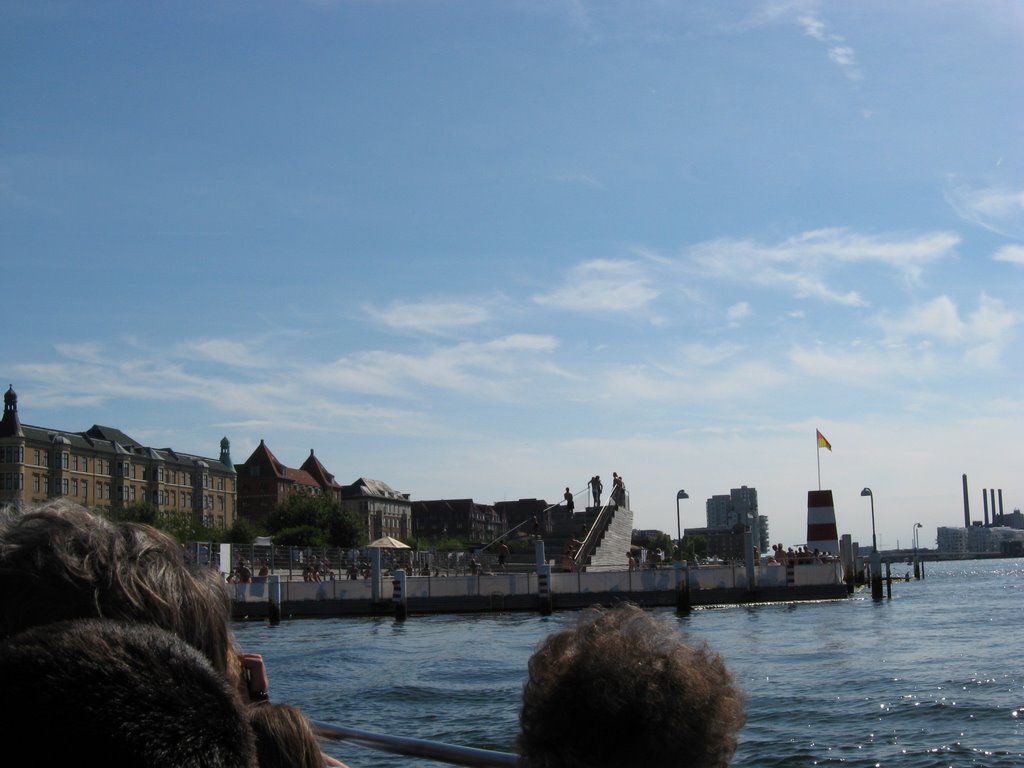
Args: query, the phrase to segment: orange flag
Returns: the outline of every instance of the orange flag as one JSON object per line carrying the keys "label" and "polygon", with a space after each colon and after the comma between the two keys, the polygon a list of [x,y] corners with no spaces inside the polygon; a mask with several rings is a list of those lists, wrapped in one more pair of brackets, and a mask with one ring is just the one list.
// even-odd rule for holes
{"label": "orange flag", "polygon": [[816,430],[817,436],[817,444],[818,448],[825,448],[831,451],[831,445],[829,442],[820,431],[821,430]]}

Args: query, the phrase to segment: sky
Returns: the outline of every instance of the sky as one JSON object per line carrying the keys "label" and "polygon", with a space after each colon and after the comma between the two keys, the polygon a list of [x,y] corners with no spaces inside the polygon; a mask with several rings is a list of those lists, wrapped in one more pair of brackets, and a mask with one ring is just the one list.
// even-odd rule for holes
{"label": "sky", "polygon": [[[217,457],[222,436],[239,464],[264,440],[282,463],[298,468],[312,451],[342,484],[370,477],[419,499],[558,500],[568,486],[582,503],[590,476],[623,475],[637,528],[702,527],[707,497],[755,486],[774,543],[805,543],[808,490],[832,489],[839,531],[866,545],[872,537],[871,487],[879,548],[909,546],[918,521],[920,546],[934,546],[936,527],[963,525],[962,475],[968,475],[972,519],[981,520],[983,488],[1001,489],[1006,512],[1024,506],[1020,443],[1024,425],[1024,3],[1019,0],[810,2],[471,0],[112,1],[0,0],[0,271],[8,329],[0,341],[0,378],[17,392],[22,423],[77,432],[98,424],[119,428],[146,445]],[[816,429],[832,444],[818,449]]]}

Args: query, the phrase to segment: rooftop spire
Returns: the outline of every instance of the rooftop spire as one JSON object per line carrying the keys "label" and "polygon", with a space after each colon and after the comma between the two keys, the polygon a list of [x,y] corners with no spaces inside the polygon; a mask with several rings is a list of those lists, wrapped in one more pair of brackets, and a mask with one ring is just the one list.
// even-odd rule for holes
{"label": "rooftop spire", "polygon": [[17,395],[13,389],[13,385],[9,385],[9,388],[4,396],[4,410],[2,420],[0,420],[0,437],[24,437],[17,411]]}

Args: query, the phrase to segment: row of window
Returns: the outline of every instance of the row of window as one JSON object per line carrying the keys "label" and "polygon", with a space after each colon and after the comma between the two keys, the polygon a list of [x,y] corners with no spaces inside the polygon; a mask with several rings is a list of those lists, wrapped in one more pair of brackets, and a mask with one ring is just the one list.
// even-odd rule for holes
{"label": "row of window", "polygon": [[[89,486],[89,481],[75,478],[55,478],[53,492],[57,495],[88,498]],[[33,490],[34,494],[50,494],[50,479],[48,475],[42,475],[35,473],[32,477]],[[110,483],[96,482],[96,499],[110,499]]]}
{"label": "row of window", "polygon": [[[151,467],[148,472],[145,466],[140,467],[128,461],[116,462],[101,458],[94,458],[94,469],[96,474],[106,476],[111,475],[111,468],[116,469],[117,476],[131,479],[154,480],[161,483],[165,482],[175,485],[184,485],[192,487],[194,476],[191,472],[165,469],[163,466]],[[62,469],[73,471],[89,472],[89,457],[64,452],[60,452],[54,465]],[[22,446],[1,446],[0,451],[0,463],[13,464],[23,462],[24,454]],[[234,479],[218,475],[213,479],[217,491],[234,491]],[[49,452],[43,449],[34,449],[35,466],[49,467]],[[211,488],[211,479],[209,473],[203,473],[201,479],[203,488]]]}
{"label": "row of window", "polygon": [[24,458],[24,451],[22,446],[18,445],[13,445],[9,446],[0,446],[0,463],[5,464],[15,464],[22,463]]}
{"label": "row of window", "polygon": [[[75,478],[54,478],[53,494],[88,499],[89,481]],[[152,503],[162,506],[177,506],[187,509],[192,507],[193,494],[186,492],[179,492],[164,490],[152,492]],[[0,490],[23,490],[23,475],[19,473],[0,473]],[[137,486],[113,486],[113,492],[120,501],[133,502],[137,500]],[[50,495],[50,477],[36,473],[33,477],[33,493]],[[226,499],[222,496],[204,495],[203,500],[203,509],[212,510],[216,506],[222,514],[226,509]],[[112,498],[112,487],[111,483],[95,482],[96,500],[108,500]]]}

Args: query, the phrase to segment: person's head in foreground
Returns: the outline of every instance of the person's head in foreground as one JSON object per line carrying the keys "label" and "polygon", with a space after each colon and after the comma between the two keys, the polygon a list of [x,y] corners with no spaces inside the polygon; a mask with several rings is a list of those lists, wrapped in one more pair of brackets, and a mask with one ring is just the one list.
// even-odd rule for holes
{"label": "person's head in foreground", "polygon": [[690,768],[721,768],[728,765],[735,751],[739,731],[745,721],[742,694],[720,656],[704,644],[685,644],[677,626],[653,617],[631,603],[609,609],[587,609],[569,628],[556,632],[543,641],[530,659],[520,715],[521,732],[517,741],[521,764],[530,768],[618,768],[631,765],[669,765]]}
{"label": "person's head in foreground", "polygon": [[239,686],[241,671],[230,630],[230,595],[213,569],[188,569],[180,547],[169,535],[148,525],[114,521],[70,501],[59,499],[33,506],[4,508],[0,513],[0,638],[10,637],[23,630],[56,621],[81,618],[107,618],[151,623],[172,632],[206,655],[211,664]]}
{"label": "person's head in foreground", "polygon": [[86,765],[137,767],[153,766],[193,768],[256,768],[257,762],[255,739],[244,705],[234,688],[200,651],[164,629],[143,623],[103,619],[82,619],[37,626],[0,642],[0,675],[4,692],[0,706],[0,717],[9,736],[25,746],[17,765],[52,765],[69,761]]}
{"label": "person's head in foreground", "polygon": [[97,617],[142,621],[164,627],[207,655],[216,667],[223,668],[230,657],[230,595],[209,570],[186,568],[181,549],[168,534],[144,524],[114,522],[97,513],[63,499],[21,509],[6,509],[0,519],[0,594],[3,598],[0,614],[0,637],[57,620]]}
{"label": "person's head in foreground", "polygon": [[317,736],[311,724],[299,709],[290,705],[269,703],[262,706],[251,707],[248,712],[249,722],[255,733],[258,759],[260,768],[323,768],[325,762]]}

